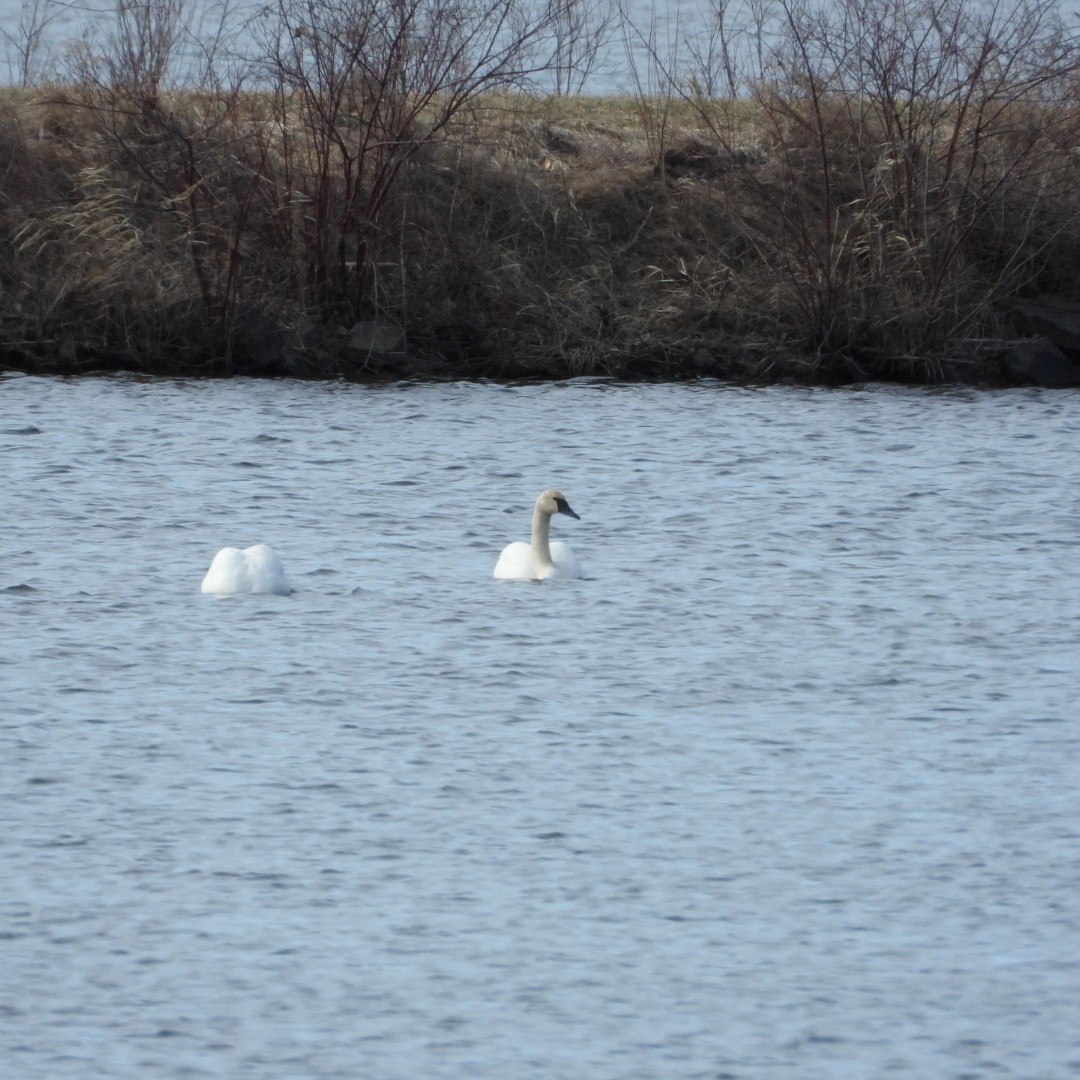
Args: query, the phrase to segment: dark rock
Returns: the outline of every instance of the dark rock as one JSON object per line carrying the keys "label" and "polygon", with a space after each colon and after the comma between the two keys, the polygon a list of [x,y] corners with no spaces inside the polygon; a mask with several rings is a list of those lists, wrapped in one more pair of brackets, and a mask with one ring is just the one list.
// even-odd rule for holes
{"label": "dark rock", "polygon": [[409,358],[407,352],[401,351],[397,352],[387,352],[379,354],[373,363],[377,374],[382,377],[400,377],[406,375]]}
{"label": "dark rock", "polygon": [[710,178],[720,176],[737,166],[743,167],[763,163],[765,157],[753,148],[731,148],[718,144],[711,144],[698,139],[688,139],[680,145],[669,148],[663,155],[663,171],[669,178],[692,177]]}
{"label": "dark rock", "polygon": [[555,358],[529,354],[504,358],[490,369],[491,375],[496,378],[517,380],[544,381],[556,380],[565,377]]}
{"label": "dark rock", "polygon": [[324,325],[305,319],[301,319],[294,326],[294,334],[299,344],[305,349],[315,349],[322,345],[331,335],[329,329]]}
{"label": "dark rock", "polygon": [[768,159],[766,153],[758,147],[737,147],[728,149],[728,154],[731,164],[740,166],[763,165],[767,163]]}
{"label": "dark rock", "polygon": [[1014,305],[1011,312],[1018,334],[1024,337],[1043,338],[1067,353],[1074,353],[1080,356],[1080,306],[1047,299],[1039,301],[1020,301]]}
{"label": "dark rock", "polygon": [[297,339],[295,332],[285,334],[277,364],[280,374],[295,378],[311,378],[328,377],[320,360],[319,349],[304,347]]}
{"label": "dark rock", "polygon": [[579,155],[582,150],[580,140],[568,129],[542,122],[534,125],[533,131],[543,148],[552,153],[573,156]]}
{"label": "dark rock", "polygon": [[133,352],[76,341],[70,338],[66,338],[57,343],[42,343],[39,347],[43,352],[35,353],[9,346],[0,348],[0,369],[7,368],[33,373],[72,375],[82,375],[101,372],[124,372],[139,373],[148,370],[141,358]]}
{"label": "dark rock", "polygon": [[343,374],[353,379],[390,379],[404,377],[407,373],[408,354],[404,335],[400,329],[390,325],[370,321],[354,324],[342,341],[335,343],[335,349],[340,358]]}
{"label": "dark rock", "polygon": [[860,384],[870,381],[870,375],[858,360],[850,356],[843,359],[843,369],[840,374],[842,382]]}
{"label": "dark rock", "polygon": [[949,386],[972,385],[978,380],[974,380],[974,364],[954,359],[942,361],[940,368],[939,384]]}
{"label": "dark rock", "polygon": [[344,365],[338,352],[330,347],[305,349],[300,360],[310,374],[308,377],[325,379],[338,377],[343,374]]}
{"label": "dark rock", "polygon": [[425,341],[425,352],[437,354],[459,374],[466,377],[474,367],[486,367],[492,348],[485,331],[479,323],[465,318],[435,325]]}
{"label": "dark rock", "polygon": [[100,372],[127,372],[136,373],[144,370],[144,366],[137,355],[128,351],[85,345],[80,345],[77,350],[77,359],[73,369],[79,373]]}
{"label": "dark rock", "polygon": [[399,328],[378,322],[367,321],[357,323],[352,326],[341,350],[341,356],[351,364],[378,368],[383,362],[383,358],[388,355],[405,354],[405,336]]}
{"label": "dark rock", "polygon": [[420,378],[437,376],[446,372],[447,368],[446,362],[440,358],[432,356],[408,355],[405,364],[404,375],[411,378]]}
{"label": "dark rock", "polygon": [[8,345],[0,347],[0,369],[16,370],[28,373],[33,373],[39,370],[43,358],[22,347]]}
{"label": "dark rock", "polygon": [[1080,386],[1080,366],[1074,362],[1053,342],[1040,338],[1007,343],[1002,354],[1003,370],[1010,381],[1014,383],[1047,387],[1071,387]]}
{"label": "dark rock", "polygon": [[613,375],[617,378],[629,381],[653,381],[669,377],[674,373],[672,366],[662,354],[647,351],[624,356],[613,365]]}
{"label": "dark rock", "polygon": [[707,145],[698,141],[691,141],[681,146],[670,148],[663,153],[663,171],[668,177],[675,178],[686,176],[717,176],[722,170],[720,154],[717,147]]}
{"label": "dark rock", "polygon": [[233,323],[233,357],[235,369],[246,374],[266,376],[292,375],[291,361],[285,357],[284,350],[289,338],[289,332],[267,316],[254,309],[248,309],[237,313]]}
{"label": "dark rock", "polygon": [[249,309],[238,313],[233,322],[233,372],[266,377],[287,377],[311,379],[328,378],[341,373],[342,363],[338,351],[340,343],[334,342],[328,330],[324,326],[309,320],[301,320],[294,326],[284,326],[257,310]]}

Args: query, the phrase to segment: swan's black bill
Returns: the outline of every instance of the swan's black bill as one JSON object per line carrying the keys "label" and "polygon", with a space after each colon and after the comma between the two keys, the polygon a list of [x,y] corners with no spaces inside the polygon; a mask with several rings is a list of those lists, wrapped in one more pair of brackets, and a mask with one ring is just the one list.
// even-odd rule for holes
{"label": "swan's black bill", "polygon": [[572,518],[580,520],[579,515],[573,511],[566,500],[561,498],[555,499],[558,512],[572,517]]}

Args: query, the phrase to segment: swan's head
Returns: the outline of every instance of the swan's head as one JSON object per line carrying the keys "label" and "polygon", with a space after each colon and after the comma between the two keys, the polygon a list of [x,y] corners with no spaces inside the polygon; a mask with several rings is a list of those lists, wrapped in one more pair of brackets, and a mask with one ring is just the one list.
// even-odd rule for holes
{"label": "swan's head", "polygon": [[562,493],[557,490],[550,489],[541,493],[536,502],[536,509],[549,516],[559,513],[565,514],[575,519],[580,520],[579,516],[569,505]]}

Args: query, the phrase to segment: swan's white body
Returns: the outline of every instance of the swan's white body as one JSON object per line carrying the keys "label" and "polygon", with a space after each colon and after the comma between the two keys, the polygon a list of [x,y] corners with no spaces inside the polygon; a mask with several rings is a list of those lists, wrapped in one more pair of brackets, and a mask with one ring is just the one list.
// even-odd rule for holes
{"label": "swan's white body", "polygon": [[227,547],[217,552],[201,585],[201,592],[227,595],[244,593],[288,595],[292,590],[280,559],[273,549],[262,543],[242,550],[234,547]]}
{"label": "swan's white body", "polygon": [[579,578],[584,576],[583,567],[567,544],[560,541],[549,542],[550,520],[555,513],[563,513],[576,519],[578,515],[572,510],[560,492],[548,489],[538,497],[534,509],[530,543],[515,541],[504,548],[496,564],[493,576],[498,579],[515,580],[541,580],[553,577]]}

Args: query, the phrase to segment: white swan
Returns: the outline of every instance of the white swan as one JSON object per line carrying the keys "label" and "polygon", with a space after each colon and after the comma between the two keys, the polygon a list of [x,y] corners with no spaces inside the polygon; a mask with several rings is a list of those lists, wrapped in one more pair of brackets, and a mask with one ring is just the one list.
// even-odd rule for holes
{"label": "white swan", "polygon": [[577,578],[585,576],[583,568],[569,547],[561,541],[549,542],[550,518],[556,513],[562,513],[579,520],[579,515],[572,510],[565,498],[558,490],[543,491],[536,501],[532,521],[531,544],[519,541],[511,543],[504,548],[494,569],[494,577],[499,579],[526,580],[544,579],[554,576]]}
{"label": "white swan", "polygon": [[223,595],[246,593],[287,595],[292,591],[280,559],[274,550],[265,544],[258,544],[242,550],[234,547],[226,547],[217,552],[201,585],[201,592]]}

